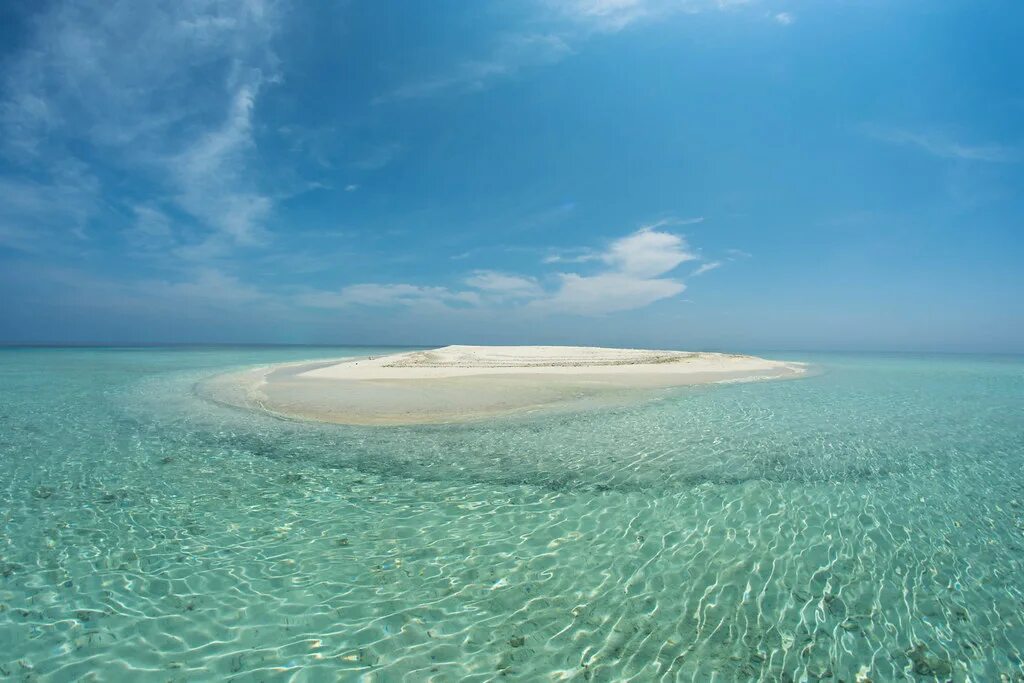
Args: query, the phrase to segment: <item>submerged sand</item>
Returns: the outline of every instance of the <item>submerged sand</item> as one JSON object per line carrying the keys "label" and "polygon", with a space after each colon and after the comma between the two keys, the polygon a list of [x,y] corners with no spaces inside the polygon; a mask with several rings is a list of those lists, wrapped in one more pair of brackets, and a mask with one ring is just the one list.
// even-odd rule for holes
{"label": "submerged sand", "polygon": [[627,403],[657,396],[657,390],[686,385],[796,377],[807,370],[803,364],[732,354],[558,346],[449,346],[441,348],[375,357],[277,365],[220,376],[202,384],[201,391],[210,398],[236,406],[257,409],[285,417],[355,425],[387,425],[461,422],[494,416]]}

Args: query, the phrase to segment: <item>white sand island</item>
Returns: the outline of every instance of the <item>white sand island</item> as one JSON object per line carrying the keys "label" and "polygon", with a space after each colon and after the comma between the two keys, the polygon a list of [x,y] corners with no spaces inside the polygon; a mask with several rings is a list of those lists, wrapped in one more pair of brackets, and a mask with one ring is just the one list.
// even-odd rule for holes
{"label": "white sand island", "polygon": [[200,391],[206,396],[231,405],[261,410],[283,417],[356,425],[387,425],[461,422],[489,417],[547,410],[573,410],[603,405],[625,404],[657,396],[658,390],[676,386],[796,377],[806,372],[806,365],[733,354],[558,346],[448,346],[443,348],[381,356],[277,365],[219,376],[201,384]]}

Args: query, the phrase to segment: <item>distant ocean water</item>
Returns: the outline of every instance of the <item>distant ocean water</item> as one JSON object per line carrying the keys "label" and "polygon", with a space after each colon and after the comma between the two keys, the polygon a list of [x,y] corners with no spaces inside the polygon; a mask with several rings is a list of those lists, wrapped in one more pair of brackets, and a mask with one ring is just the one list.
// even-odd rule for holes
{"label": "distant ocean water", "polygon": [[235,367],[292,360],[386,353],[393,349],[309,348],[0,349],[0,678],[50,681],[287,680],[520,680],[853,681],[857,680],[1024,681],[1024,358],[1003,356],[763,354],[814,363],[821,371],[805,379],[676,389],[638,406],[453,426],[362,428],[289,422],[208,403],[191,392],[197,380]]}

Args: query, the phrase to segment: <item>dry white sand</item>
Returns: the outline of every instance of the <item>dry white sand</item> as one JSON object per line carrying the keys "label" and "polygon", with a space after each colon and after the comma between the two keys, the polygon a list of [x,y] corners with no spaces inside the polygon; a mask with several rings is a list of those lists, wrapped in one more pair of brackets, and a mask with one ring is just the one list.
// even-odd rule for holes
{"label": "dry white sand", "polygon": [[223,376],[205,385],[203,390],[213,398],[235,405],[261,409],[281,416],[347,424],[411,424],[456,422],[549,409],[575,410],[595,406],[629,403],[656,395],[659,389],[685,385],[795,377],[806,372],[803,364],[730,354],[554,346],[449,346],[437,349],[366,358],[280,365]]}

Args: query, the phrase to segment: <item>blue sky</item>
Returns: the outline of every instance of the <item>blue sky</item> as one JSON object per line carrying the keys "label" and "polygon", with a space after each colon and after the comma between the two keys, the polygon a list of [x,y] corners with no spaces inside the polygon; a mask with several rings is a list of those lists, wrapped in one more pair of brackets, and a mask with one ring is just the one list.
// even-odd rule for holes
{"label": "blue sky", "polygon": [[0,340],[8,342],[565,343],[732,349],[857,349],[1024,351],[1024,41],[1024,3],[938,1],[608,0],[394,3],[314,3],[238,0],[137,3],[126,1],[6,3],[0,13]]}

